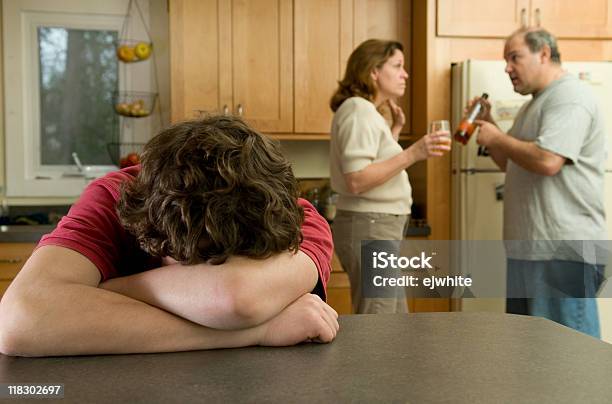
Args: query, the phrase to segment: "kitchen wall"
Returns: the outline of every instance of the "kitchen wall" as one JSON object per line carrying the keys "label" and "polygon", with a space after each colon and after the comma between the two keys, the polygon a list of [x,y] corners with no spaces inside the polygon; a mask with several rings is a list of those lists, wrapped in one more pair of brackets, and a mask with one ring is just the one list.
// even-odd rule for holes
{"label": "kitchen wall", "polygon": [[[170,121],[170,83],[169,79],[170,75],[169,52],[169,28],[168,23],[169,21],[167,0],[149,0],[149,15],[152,41],[154,45],[154,50],[153,55],[157,72],[158,88],[160,104],[162,126],[167,126]],[[152,128],[154,133],[160,129],[157,125]]]}
{"label": "kitchen wall", "polygon": [[285,157],[291,162],[296,178],[329,178],[329,141],[295,141],[283,140],[280,142]]}

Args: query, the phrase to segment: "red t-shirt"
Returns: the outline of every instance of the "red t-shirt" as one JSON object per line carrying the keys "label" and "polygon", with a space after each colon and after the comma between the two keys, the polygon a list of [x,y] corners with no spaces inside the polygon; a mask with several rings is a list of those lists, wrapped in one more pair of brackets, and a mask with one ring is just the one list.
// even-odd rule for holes
{"label": "red t-shirt", "polygon": [[[161,266],[161,257],[152,257],[140,248],[135,238],[126,231],[120,223],[116,210],[116,205],[120,195],[120,186],[123,182],[132,180],[140,170],[140,166],[135,166],[113,172],[89,184],[79,199],[50,234],[43,236],[38,246],[53,245],[69,248],[80,253],[89,259],[99,270],[103,280],[137,273]],[[333,245],[329,226],[308,201],[299,198],[298,203],[303,208],[305,217],[302,227],[303,241],[299,248],[312,259],[318,269],[319,279],[313,292],[325,299],[327,282],[330,276]]]}

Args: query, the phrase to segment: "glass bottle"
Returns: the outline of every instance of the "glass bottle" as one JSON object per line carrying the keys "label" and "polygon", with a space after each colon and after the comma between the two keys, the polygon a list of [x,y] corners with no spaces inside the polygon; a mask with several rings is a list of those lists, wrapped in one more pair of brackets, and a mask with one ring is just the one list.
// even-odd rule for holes
{"label": "glass bottle", "polygon": [[476,127],[474,123],[475,120],[481,117],[486,108],[484,101],[488,99],[488,93],[484,93],[471,107],[466,115],[459,124],[454,134],[454,139],[459,142],[465,145],[467,144]]}

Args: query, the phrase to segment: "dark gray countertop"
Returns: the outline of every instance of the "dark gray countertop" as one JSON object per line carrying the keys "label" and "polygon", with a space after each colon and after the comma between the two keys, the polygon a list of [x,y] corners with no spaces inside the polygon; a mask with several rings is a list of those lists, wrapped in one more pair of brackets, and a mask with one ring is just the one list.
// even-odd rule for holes
{"label": "dark gray countertop", "polygon": [[372,315],[344,316],[340,318],[341,330],[334,342],[326,345],[308,344],[285,348],[251,348],[160,354],[31,359],[0,356],[0,382],[64,383],[66,398],[57,402],[126,402],[130,403],[175,402],[179,403],[196,402],[355,402],[468,403],[515,402],[552,403],[569,402],[608,403],[612,401],[612,346],[545,319],[493,313],[419,313],[406,315]]}
{"label": "dark gray countertop", "polygon": [[6,242],[15,243],[37,243],[43,235],[50,233],[55,227],[55,225],[0,225],[0,243]]}

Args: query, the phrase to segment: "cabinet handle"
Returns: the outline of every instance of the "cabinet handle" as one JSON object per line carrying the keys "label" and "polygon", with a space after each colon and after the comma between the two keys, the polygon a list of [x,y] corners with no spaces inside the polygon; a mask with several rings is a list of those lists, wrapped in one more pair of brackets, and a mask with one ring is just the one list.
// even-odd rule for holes
{"label": "cabinet handle", "polygon": [[523,28],[527,26],[527,20],[526,16],[527,16],[525,7],[524,9],[523,7],[520,12],[521,27],[523,27]]}
{"label": "cabinet handle", "polygon": [[0,259],[0,264],[14,264],[22,262],[22,258],[3,258],[5,259]]}
{"label": "cabinet handle", "polygon": [[240,104],[238,104],[237,107],[237,112],[238,116],[242,117],[243,115],[243,106]]}
{"label": "cabinet handle", "polygon": [[227,104],[226,103],[223,107],[223,115],[229,115],[229,108]]}
{"label": "cabinet handle", "polygon": [[541,12],[539,8],[536,8],[535,11],[535,25],[538,27],[542,26],[541,25]]}

